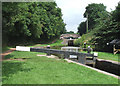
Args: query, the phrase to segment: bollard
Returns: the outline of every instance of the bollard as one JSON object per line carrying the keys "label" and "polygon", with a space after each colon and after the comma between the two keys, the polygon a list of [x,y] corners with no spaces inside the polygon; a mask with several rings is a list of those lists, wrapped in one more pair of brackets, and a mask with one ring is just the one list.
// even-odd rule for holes
{"label": "bollard", "polygon": [[[47,54],[47,56],[51,56],[50,51],[48,51]],[[50,49],[50,45],[47,45],[47,49]]]}
{"label": "bollard", "polygon": [[91,53],[92,50],[90,46],[88,46],[87,51],[87,53]]}
{"label": "bollard", "polygon": [[84,51],[86,51],[86,42],[84,42]]}
{"label": "bollard", "polygon": [[92,54],[94,55],[93,60],[93,67],[95,67],[96,62],[98,55],[98,54],[99,53],[95,52]]}
{"label": "bollard", "polygon": [[47,49],[50,49],[50,45],[47,45]]}
{"label": "bollard", "polygon": [[86,48],[86,42],[84,42],[84,48]]}

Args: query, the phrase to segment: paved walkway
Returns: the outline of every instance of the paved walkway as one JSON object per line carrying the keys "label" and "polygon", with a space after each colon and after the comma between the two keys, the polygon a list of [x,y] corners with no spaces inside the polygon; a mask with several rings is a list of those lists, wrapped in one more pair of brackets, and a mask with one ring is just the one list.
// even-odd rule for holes
{"label": "paved walkway", "polygon": [[50,58],[55,58],[56,60],[60,60],[58,56],[52,55],[48,56],[45,54],[46,55],[41,55],[37,54],[37,56],[44,56]]}

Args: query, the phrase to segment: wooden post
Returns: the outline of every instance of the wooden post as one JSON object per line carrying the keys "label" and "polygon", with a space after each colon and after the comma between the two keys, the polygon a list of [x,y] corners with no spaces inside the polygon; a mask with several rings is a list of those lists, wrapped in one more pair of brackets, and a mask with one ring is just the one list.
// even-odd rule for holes
{"label": "wooden post", "polygon": [[94,56],[93,59],[93,67],[95,67],[97,56]]}
{"label": "wooden post", "polygon": [[78,62],[84,64],[86,64],[86,56],[84,55],[78,55]]}
{"label": "wooden post", "polygon": [[113,54],[115,54],[115,45],[113,45]]}
{"label": "wooden post", "polygon": [[64,57],[65,58],[69,59],[69,55],[70,56],[67,52],[66,54],[65,52]]}

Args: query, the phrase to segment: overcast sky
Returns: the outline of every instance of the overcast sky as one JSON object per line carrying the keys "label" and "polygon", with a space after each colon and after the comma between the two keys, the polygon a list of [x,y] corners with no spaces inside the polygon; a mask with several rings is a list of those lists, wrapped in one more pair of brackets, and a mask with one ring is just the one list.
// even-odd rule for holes
{"label": "overcast sky", "polygon": [[111,12],[109,11],[114,10],[115,10],[115,8],[118,4],[118,3],[120,0],[55,0],[58,6],[59,7],[61,8],[63,16],[63,19],[66,24],[66,27],[67,31],[72,31],[77,32],[77,28],[80,23],[81,22],[86,20],[86,18],[83,18],[83,15],[85,11],[85,7],[89,5],[87,4],[96,3],[103,3],[106,7],[107,5],[107,11]]}

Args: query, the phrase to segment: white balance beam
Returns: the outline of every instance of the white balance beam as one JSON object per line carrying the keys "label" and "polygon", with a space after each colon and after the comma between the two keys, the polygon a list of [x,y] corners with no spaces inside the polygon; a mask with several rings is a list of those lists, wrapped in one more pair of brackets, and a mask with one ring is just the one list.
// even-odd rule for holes
{"label": "white balance beam", "polygon": [[92,53],[95,54],[93,55],[97,57],[98,55],[98,53],[97,52]]}
{"label": "white balance beam", "polygon": [[16,46],[16,50],[19,51],[30,51],[30,47],[18,46]]}

